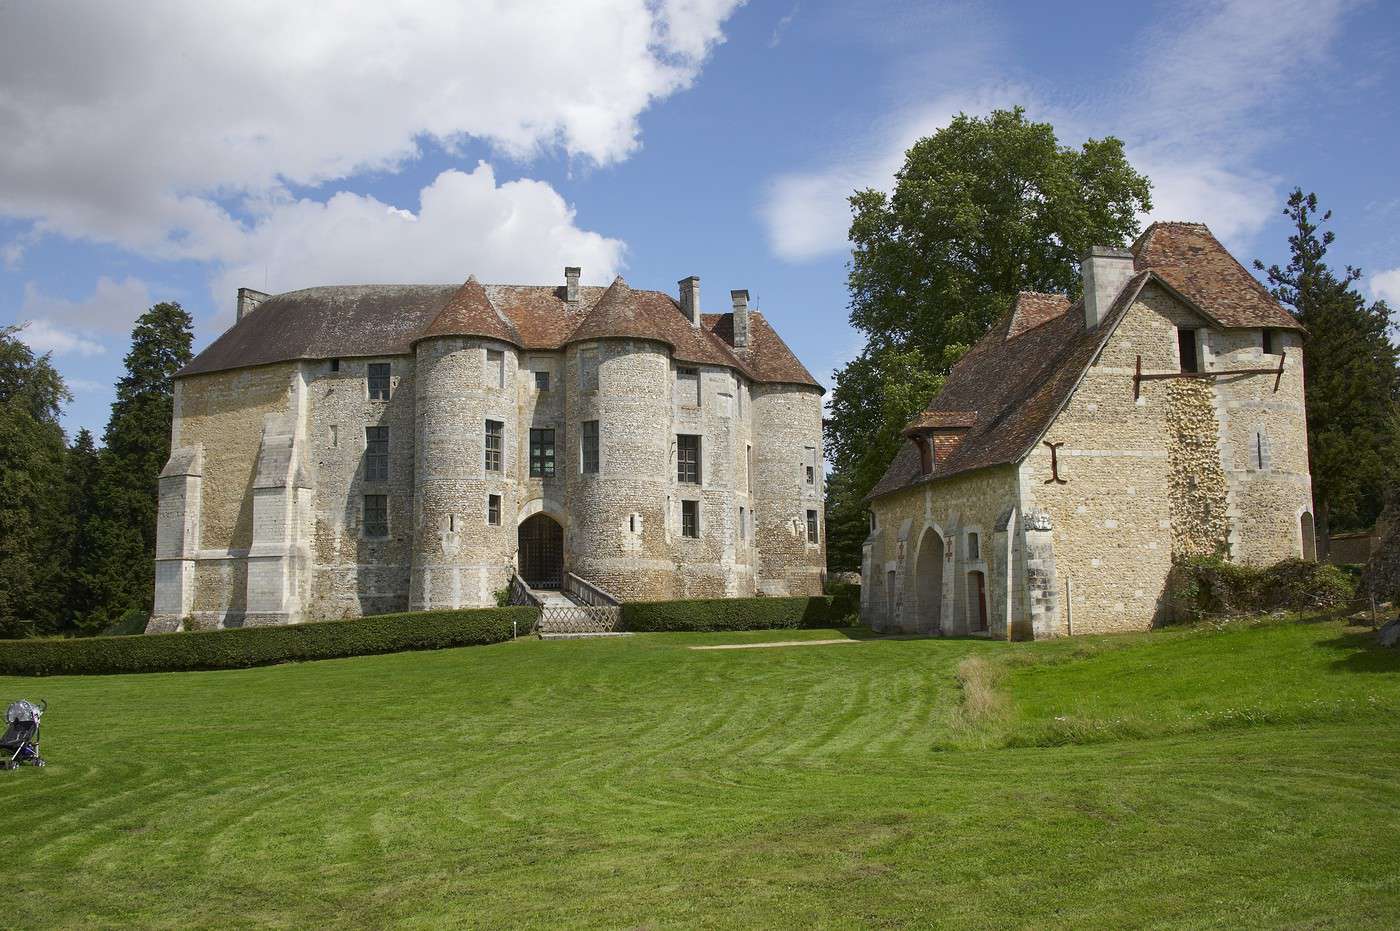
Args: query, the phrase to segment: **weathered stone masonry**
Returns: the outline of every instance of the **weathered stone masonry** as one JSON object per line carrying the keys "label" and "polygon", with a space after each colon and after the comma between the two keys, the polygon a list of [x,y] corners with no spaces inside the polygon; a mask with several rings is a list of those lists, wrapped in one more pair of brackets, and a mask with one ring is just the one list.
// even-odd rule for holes
{"label": "weathered stone masonry", "polygon": [[[1076,304],[1055,295],[1022,295],[1013,313],[956,367],[944,391],[910,428],[911,445],[900,454],[871,500],[874,528],[866,546],[863,613],[876,627],[977,633],[981,614],[966,581],[985,567],[989,637],[1036,637],[1145,628],[1164,619],[1164,589],[1173,558],[1215,554],[1256,564],[1313,554],[1299,328],[1199,224],[1156,224],[1129,252],[1103,249],[1085,261],[1085,298]],[[920,556],[920,533],[961,540],[985,525],[997,513],[992,537],[980,532],[982,563],[964,545],[950,548],[938,568]],[[921,472],[919,438],[939,429],[955,438],[951,452],[932,444],[931,470]],[[1194,346],[1198,372],[1184,356]],[[960,433],[937,425],[966,424]]]}
{"label": "weathered stone masonry", "polygon": [[[821,389],[739,291],[732,314],[700,315],[697,280],[687,278],[690,304],[653,292],[632,292],[620,279],[607,289],[580,287],[573,269],[566,289],[489,286],[318,289],[245,301],[237,324],[177,378],[171,461],[162,474],[156,609],[151,629],[285,623],[396,611],[491,604],[519,565],[519,525],[538,514],[558,524],[564,568],[624,599],[820,592],[825,560],[821,467]],[[699,483],[678,481],[677,436],[700,436]],[[551,474],[530,475],[530,429],[554,431]],[[387,501],[387,534],[367,533],[367,495]],[[499,469],[486,469],[486,422],[503,425]],[[367,469],[370,428],[387,429],[387,462]],[[598,422],[598,470],[584,469],[583,424]],[[388,397],[374,397],[368,388],[370,366],[389,365]],[[682,534],[686,501],[698,507],[699,535]],[[807,513],[818,515],[817,540],[808,540]]]}

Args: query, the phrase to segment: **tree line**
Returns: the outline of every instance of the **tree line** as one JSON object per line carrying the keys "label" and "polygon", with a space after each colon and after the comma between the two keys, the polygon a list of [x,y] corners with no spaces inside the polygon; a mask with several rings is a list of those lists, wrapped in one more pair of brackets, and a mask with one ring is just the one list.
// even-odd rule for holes
{"label": "tree line", "polygon": [[48,354],[36,355],[19,337],[19,326],[0,328],[0,637],[98,634],[118,623],[149,615],[153,599],[158,477],[168,457],[173,408],[173,375],[192,358],[192,319],[177,303],[158,303],[138,318],[100,448],[85,427],[69,442],[59,420],[70,393]]}
{"label": "tree line", "polygon": [[[1138,217],[1151,210],[1151,182],[1128,162],[1120,139],[1090,139],[1076,148],[1060,144],[1051,124],[1032,122],[1017,108],[979,117],[959,115],[948,126],[910,146],[889,193],[867,188],[850,196],[849,320],[867,339],[862,353],[835,373],[827,432],[827,455],[832,467],[827,488],[828,565],[832,571],[857,571],[869,525],[865,499],[904,441],[899,432],[938,392],[951,368],[1012,306],[1019,291],[1049,291],[1079,297],[1078,261],[1091,245],[1127,246],[1142,232]],[[1319,546],[1325,548],[1328,532],[1370,528],[1382,510],[1400,449],[1400,366],[1393,341],[1397,319],[1384,301],[1367,302],[1355,286],[1362,272],[1349,266],[1339,273],[1325,259],[1334,238],[1315,195],[1293,191],[1284,210],[1293,228],[1288,265],[1267,267],[1256,261],[1274,297],[1303,324],[1308,436]]]}

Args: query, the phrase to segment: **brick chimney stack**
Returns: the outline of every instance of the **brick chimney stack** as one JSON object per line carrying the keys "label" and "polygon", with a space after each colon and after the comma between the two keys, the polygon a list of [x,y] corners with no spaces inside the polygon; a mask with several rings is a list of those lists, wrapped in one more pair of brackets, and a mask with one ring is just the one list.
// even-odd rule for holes
{"label": "brick chimney stack", "polygon": [[581,274],[581,267],[571,266],[566,266],[564,270],[566,282],[566,299],[568,303],[572,305],[577,304],[579,297],[579,282]]}
{"label": "brick chimney stack", "polygon": [[1081,270],[1086,330],[1094,330],[1108,313],[1118,295],[1135,273],[1134,257],[1129,250],[1115,247],[1095,246],[1081,259]]}
{"label": "brick chimney stack", "polygon": [[701,324],[701,315],[699,295],[700,279],[696,276],[690,276],[679,281],[681,311],[695,328],[699,328]]}
{"label": "brick chimney stack", "polygon": [[236,315],[236,322],[242,320],[245,316],[271,296],[266,293],[249,288],[239,288],[237,292]]}
{"label": "brick chimney stack", "polygon": [[749,295],[748,290],[731,290],[731,294],[733,314],[733,344],[736,349],[746,349],[749,345],[749,311],[748,307]]}

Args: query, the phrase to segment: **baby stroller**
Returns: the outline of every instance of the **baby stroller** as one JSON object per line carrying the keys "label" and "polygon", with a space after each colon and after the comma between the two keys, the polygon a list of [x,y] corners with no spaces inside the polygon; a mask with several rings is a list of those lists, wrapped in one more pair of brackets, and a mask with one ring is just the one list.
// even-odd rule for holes
{"label": "baby stroller", "polygon": [[0,769],[14,769],[23,764],[41,767],[46,764],[38,752],[40,720],[47,707],[47,701],[42,701],[38,706],[24,699],[8,705],[5,717],[8,727],[0,741],[0,752],[12,754],[7,760],[0,755]]}

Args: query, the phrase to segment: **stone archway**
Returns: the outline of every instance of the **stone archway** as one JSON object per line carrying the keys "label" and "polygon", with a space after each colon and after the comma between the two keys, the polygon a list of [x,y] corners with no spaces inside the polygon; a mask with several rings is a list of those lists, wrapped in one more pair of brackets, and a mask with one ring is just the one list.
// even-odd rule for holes
{"label": "stone archway", "polygon": [[549,514],[540,511],[520,523],[518,530],[518,561],[520,575],[532,589],[558,589],[562,586],[564,569],[563,550],[563,531],[561,525]]}
{"label": "stone archway", "polygon": [[914,629],[920,632],[933,632],[942,629],[943,623],[942,612],[944,560],[944,538],[932,527],[928,527],[919,540],[916,558],[913,589],[915,598]]}

